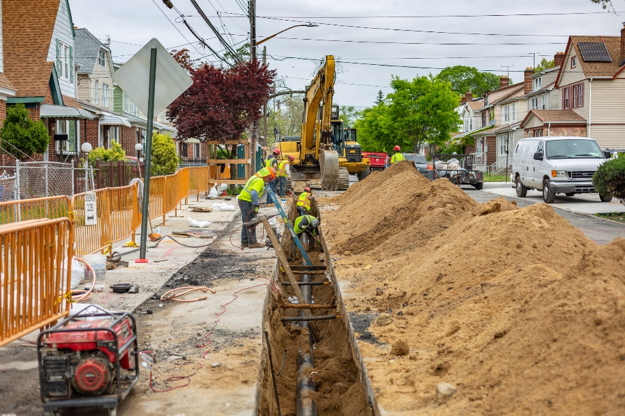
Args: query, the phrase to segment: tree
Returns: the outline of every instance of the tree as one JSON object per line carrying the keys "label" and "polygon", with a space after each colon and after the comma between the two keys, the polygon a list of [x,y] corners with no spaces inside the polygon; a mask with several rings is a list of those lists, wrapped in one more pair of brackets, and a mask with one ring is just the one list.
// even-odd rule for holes
{"label": "tree", "polygon": [[383,103],[384,99],[384,97],[382,91],[383,90],[379,90],[375,101],[375,105],[379,105],[379,104]]}
{"label": "tree", "polygon": [[[278,97],[274,99],[272,103],[268,105],[268,128],[269,132],[268,137],[268,143],[270,146],[274,142],[273,138],[278,137],[293,136],[297,136],[301,135],[302,120],[302,116],[304,109],[303,94],[292,94]],[[275,136],[273,133],[275,128],[278,132]]]}
{"label": "tree", "polygon": [[552,58],[552,60],[548,60],[544,57],[539,64],[535,69],[535,73],[537,73],[545,70],[546,69],[552,68],[555,66],[555,62]]}
{"label": "tree", "polygon": [[35,154],[42,154],[47,150],[50,142],[50,138],[43,121],[39,120],[36,123],[29,118],[29,113],[23,104],[17,104],[12,106],[7,107],[7,116],[0,131],[0,138],[4,142],[2,146],[6,153],[18,159],[22,160],[26,155],[31,156]]}
{"label": "tree", "polygon": [[360,111],[356,110],[354,106],[343,106],[339,105],[339,119],[343,120],[345,127],[355,127],[356,120],[360,117]]}
{"label": "tree", "polygon": [[175,143],[169,134],[164,134],[154,133],[153,136],[151,162],[151,175],[166,175],[175,173],[179,164],[179,159],[176,154]]}
{"label": "tree", "polygon": [[602,5],[603,9],[607,9],[609,5],[613,7],[611,0],[591,0],[593,3],[600,4]]}
{"label": "tree", "polygon": [[358,141],[364,151],[380,152],[390,150],[395,142],[394,137],[388,135],[386,130],[388,114],[388,107],[382,102],[373,107],[363,110],[361,118],[357,120],[355,125],[358,130]]}
{"label": "tree", "polygon": [[269,69],[255,60],[230,68],[217,68],[208,64],[204,64],[190,73],[194,84],[171,104],[168,110],[168,115],[177,129],[181,139],[196,138],[203,140],[211,139],[221,141],[239,139],[244,130],[261,117],[261,109],[269,96],[275,71]]}
{"label": "tree", "polygon": [[500,84],[500,77],[494,74],[487,72],[479,72],[475,67],[459,66],[454,66],[443,69],[436,78],[441,81],[445,81],[450,83],[453,91],[459,95],[463,95],[470,90],[474,96],[480,96],[489,91],[499,88]]}

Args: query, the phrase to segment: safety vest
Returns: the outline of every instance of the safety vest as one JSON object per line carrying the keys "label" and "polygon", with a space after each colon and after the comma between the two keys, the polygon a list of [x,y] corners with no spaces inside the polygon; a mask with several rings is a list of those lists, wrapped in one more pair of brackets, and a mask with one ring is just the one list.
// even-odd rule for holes
{"label": "safety vest", "polygon": [[305,218],[306,218],[309,226],[312,222],[312,221],[316,219],[317,218],[311,215],[304,215],[297,218],[294,223],[294,227],[293,227],[296,234],[300,234],[304,231],[299,228],[300,222]]}
{"label": "safety vest", "polygon": [[298,207],[303,207],[307,211],[311,211],[310,194],[307,192],[303,192],[299,197],[297,204]]}
{"label": "safety vest", "polygon": [[288,163],[288,160],[284,160],[279,163],[279,165],[277,175],[277,176],[286,177],[288,176],[286,172],[286,167]]}
{"label": "safety vest", "polygon": [[391,164],[396,164],[397,162],[405,160],[405,158],[403,154],[401,153],[396,153],[392,156],[391,160]]}
{"label": "safety vest", "polygon": [[256,189],[259,199],[262,195],[264,190],[265,185],[263,177],[269,174],[268,168],[263,168],[258,172],[250,177],[246,183],[243,189],[239,195],[239,199],[245,201],[252,203],[252,191]]}
{"label": "safety vest", "polygon": [[273,157],[268,157],[266,160],[266,166],[264,167],[268,168],[273,167],[273,166],[276,161],[277,160]]}

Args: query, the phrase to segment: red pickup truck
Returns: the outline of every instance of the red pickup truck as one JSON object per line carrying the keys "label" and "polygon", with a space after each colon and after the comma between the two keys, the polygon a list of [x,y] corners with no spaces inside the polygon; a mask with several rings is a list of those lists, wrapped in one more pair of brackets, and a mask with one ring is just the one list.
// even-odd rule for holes
{"label": "red pickup truck", "polygon": [[375,170],[381,171],[385,169],[386,162],[388,157],[387,153],[381,152],[362,152],[362,157],[369,158],[370,162],[370,168],[372,171]]}

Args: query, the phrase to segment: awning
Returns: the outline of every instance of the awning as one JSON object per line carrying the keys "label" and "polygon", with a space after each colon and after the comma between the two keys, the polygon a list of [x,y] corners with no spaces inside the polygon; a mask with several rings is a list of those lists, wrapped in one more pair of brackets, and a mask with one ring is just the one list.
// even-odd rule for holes
{"label": "awning", "polygon": [[[188,138],[190,139],[186,139],[185,138],[184,143],[191,144],[201,143],[200,140],[199,140],[195,138]],[[179,140],[182,141],[183,141],[183,140]]]}
{"label": "awning", "polygon": [[77,108],[59,105],[41,104],[40,109],[40,117],[43,118],[68,119],[83,119],[92,120],[96,117],[89,112],[85,110]]}
{"label": "awning", "polygon": [[128,120],[124,117],[117,115],[104,112],[100,117],[100,125],[106,125],[119,126],[132,127]]}

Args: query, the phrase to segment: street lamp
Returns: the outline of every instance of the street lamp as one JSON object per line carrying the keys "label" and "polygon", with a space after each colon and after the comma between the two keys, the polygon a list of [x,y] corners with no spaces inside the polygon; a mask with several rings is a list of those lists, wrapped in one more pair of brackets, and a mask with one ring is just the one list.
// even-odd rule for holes
{"label": "street lamp", "polygon": [[143,145],[141,143],[137,143],[135,146],[135,149],[138,153],[138,158],[140,161],[141,156],[141,152],[143,149]]}
{"label": "street lamp", "polygon": [[81,146],[81,148],[82,152],[86,154],[88,159],[88,155],[92,150],[92,146],[90,143],[86,142],[84,142]]}
{"label": "street lamp", "polygon": [[318,27],[319,25],[311,23],[307,23],[309,24],[300,24],[289,27],[270,36],[260,41],[255,43],[256,45],[257,46],[280,34],[293,28],[298,27]]}

